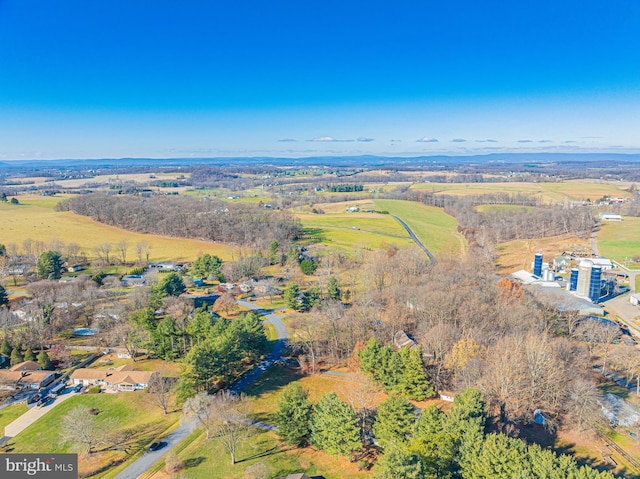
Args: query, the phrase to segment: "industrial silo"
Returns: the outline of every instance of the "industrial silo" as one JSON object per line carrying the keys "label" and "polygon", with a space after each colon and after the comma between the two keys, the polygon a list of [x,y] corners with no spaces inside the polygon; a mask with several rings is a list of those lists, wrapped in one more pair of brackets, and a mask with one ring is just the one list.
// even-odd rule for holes
{"label": "industrial silo", "polygon": [[579,296],[585,297],[589,297],[590,289],[590,282],[591,270],[593,266],[593,262],[589,260],[582,260],[579,265],[578,270],[578,280],[577,284],[576,293]]}
{"label": "industrial silo", "polygon": [[540,253],[536,253],[534,259],[534,263],[533,274],[536,276],[540,277],[542,275],[542,271],[543,255]]}
{"label": "industrial silo", "polygon": [[600,299],[601,281],[602,268],[599,266],[593,266],[591,270],[590,278],[589,297],[593,303],[598,303]]}
{"label": "industrial silo", "polygon": [[579,272],[578,268],[572,268],[571,271],[569,285],[569,290],[572,291],[577,291],[578,277]]}

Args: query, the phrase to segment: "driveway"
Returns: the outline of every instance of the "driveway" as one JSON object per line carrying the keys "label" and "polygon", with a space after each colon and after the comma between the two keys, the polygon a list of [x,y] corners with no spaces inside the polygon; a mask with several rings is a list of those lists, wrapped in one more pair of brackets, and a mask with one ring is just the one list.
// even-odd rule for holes
{"label": "driveway", "polygon": [[72,397],[78,394],[77,392],[69,391],[47,402],[47,404],[39,407],[35,405],[31,406],[29,410],[5,427],[4,433],[4,437],[0,439],[0,443],[4,443],[21,432],[58,405]]}
{"label": "driveway", "polygon": [[[243,391],[272,365],[281,358],[288,340],[288,330],[282,321],[280,315],[275,314],[277,310],[265,309],[258,306],[253,303],[239,300],[237,304],[252,310],[261,315],[266,317],[265,324],[272,324],[276,330],[277,336],[276,342],[272,350],[265,359],[256,365],[228,389],[236,394]],[[138,477],[150,468],[198,426],[193,422],[188,422],[180,425],[173,432],[159,440],[167,444],[162,449],[147,452],[133,463],[117,475],[115,479],[134,479]],[[255,426],[272,430],[275,426],[259,423]]]}

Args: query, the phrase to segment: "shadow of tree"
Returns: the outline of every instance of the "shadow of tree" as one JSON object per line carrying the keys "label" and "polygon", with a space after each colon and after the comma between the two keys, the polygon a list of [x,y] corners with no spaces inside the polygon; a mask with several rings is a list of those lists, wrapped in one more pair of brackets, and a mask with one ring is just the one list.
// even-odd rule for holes
{"label": "shadow of tree", "polygon": [[184,461],[184,467],[187,468],[191,468],[196,467],[204,462],[207,458],[200,456],[199,457],[189,458],[185,460]]}
{"label": "shadow of tree", "polygon": [[277,454],[282,453],[290,449],[289,447],[284,447],[280,445],[278,445],[266,450],[243,458],[237,461],[237,463],[240,463],[270,456]]}

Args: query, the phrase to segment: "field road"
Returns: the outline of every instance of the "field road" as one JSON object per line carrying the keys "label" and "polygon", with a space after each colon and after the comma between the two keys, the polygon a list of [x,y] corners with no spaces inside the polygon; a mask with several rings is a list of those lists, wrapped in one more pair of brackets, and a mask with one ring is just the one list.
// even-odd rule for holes
{"label": "field road", "polygon": [[0,438],[0,445],[5,443],[28,427],[55,407],[78,393],[71,391],[69,391],[51,400],[49,400],[47,404],[39,407],[34,405],[26,412],[5,427],[4,433],[4,437]]}
{"label": "field road", "polygon": [[437,261],[435,257],[418,238],[409,226],[402,219],[395,215],[390,215],[393,217],[406,229],[410,236],[413,240],[427,255],[433,264],[437,264]]}
{"label": "field road", "polygon": [[[268,318],[263,323],[273,325],[277,334],[276,342],[272,350],[263,361],[259,363],[232,385],[229,390],[236,393],[242,392],[281,357],[289,337],[287,329],[281,320],[281,316],[275,314],[275,310],[263,309],[250,302],[242,301],[236,301],[240,305]],[[198,426],[193,422],[181,423],[172,433],[158,440],[167,444],[159,450],[146,452],[138,459],[117,475],[115,479],[135,479],[150,468]],[[268,429],[273,429],[272,425],[256,425]]]}

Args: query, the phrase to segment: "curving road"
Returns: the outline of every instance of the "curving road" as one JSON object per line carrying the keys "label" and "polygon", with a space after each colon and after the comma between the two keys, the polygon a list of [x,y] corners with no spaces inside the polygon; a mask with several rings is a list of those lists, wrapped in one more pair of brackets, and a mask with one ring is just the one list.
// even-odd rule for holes
{"label": "curving road", "polygon": [[406,229],[410,236],[413,240],[427,255],[433,264],[437,264],[437,260],[435,257],[418,238],[406,222],[399,217],[395,215],[390,215],[394,218]]}
{"label": "curving road", "polygon": [[[252,310],[266,317],[265,324],[272,324],[275,328],[277,335],[276,342],[272,350],[265,359],[256,365],[231,386],[229,390],[236,393],[242,392],[262,374],[281,358],[289,338],[287,328],[281,320],[281,316],[275,314],[276,310],[272,310],[261,308],[250,302],[237,300],[237,304]],[[190,421],[181,424],[172,432],[159,440],[167,445],[158,450],[146,452],[138,459],[117,475],[115,479],[134,479],[138,477],[150,468],[188,435],[197,428],[197,423]],[[273,426],[257,424],[258,428],[262,426],[267,429],[272,429]]]}

